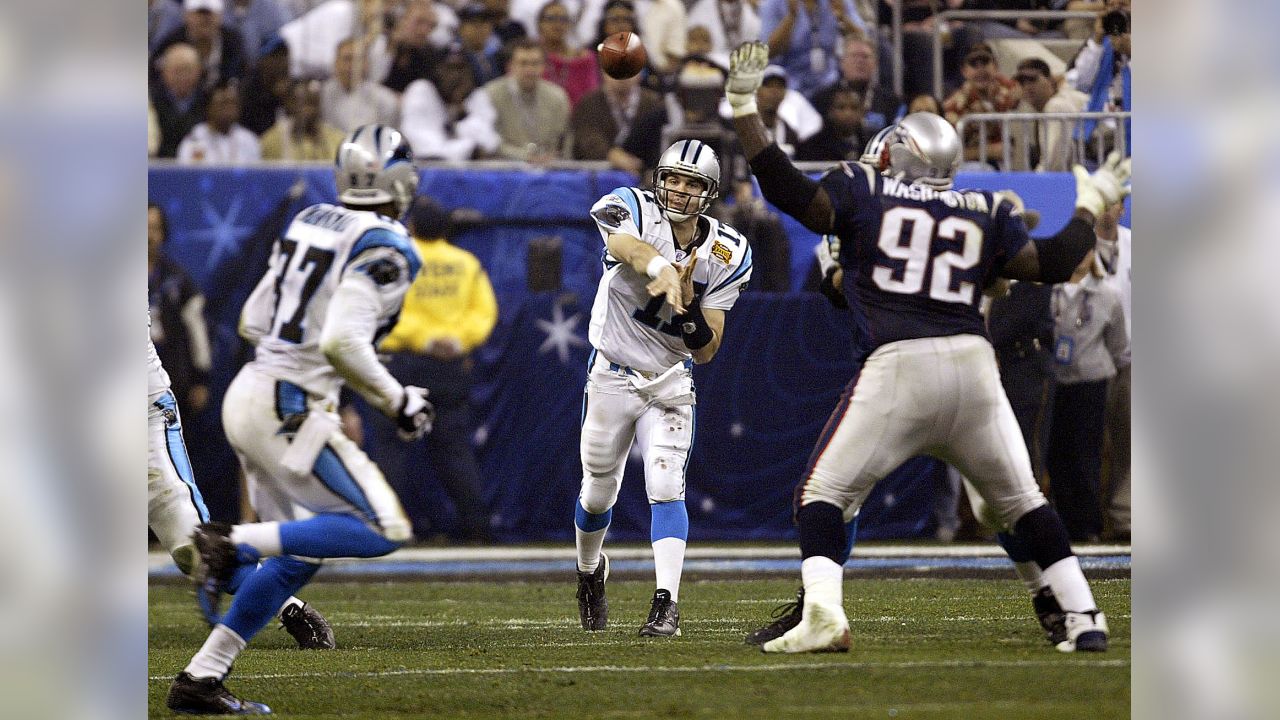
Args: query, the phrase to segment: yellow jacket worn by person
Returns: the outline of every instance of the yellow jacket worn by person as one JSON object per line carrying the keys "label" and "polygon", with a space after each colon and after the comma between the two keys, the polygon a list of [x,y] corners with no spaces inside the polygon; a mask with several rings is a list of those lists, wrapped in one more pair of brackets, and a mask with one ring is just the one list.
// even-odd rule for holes
{"label": "yellow jacket worn by person", "polygon": [[497,303],[490,281],[479,261],[473,254],[442,239],[424,240],[414,237],[414,243],[423,264],[406,295],[398,324],[379,347],[383,352],[424,352],[433,341],[456,337],[460,342],[463,354],[469,353],[486,340],[497,322]]}

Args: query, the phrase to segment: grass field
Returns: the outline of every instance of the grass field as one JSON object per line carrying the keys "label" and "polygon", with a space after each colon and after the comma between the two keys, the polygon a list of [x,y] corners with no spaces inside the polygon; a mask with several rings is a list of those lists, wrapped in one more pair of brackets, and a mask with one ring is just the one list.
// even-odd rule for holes
{"label": "grass field", "polygon": [[[1058,653],[1045,643],[1020,583],[1010,580],[848,578],[845,603],[854,635],[849,654],[765,655],[742,643],[742,636],[768,619],[769,610],[795,593],[794,579],[685,581],[681,591],[682,638],[644,639],[635,635],[647,613],[652,581],[610,581],[610,630],[587,635],[578,625],[573,582],[319,582],[301,594],[329,617],[336,630],[339,650],[303,653],[276,624],[263,631],[239,660],[227,685],[240,696],[269,704],[278,715],[293,718],[887,718],[1128,718],[1130,702],[1130,579],[1093,580],[1093,589],[1112,629],[1111,651],[1099,655]],[[165,718],[164,698],[169,683],[207,636],[187,585],[154,584],[150,593],[150,715]]]}

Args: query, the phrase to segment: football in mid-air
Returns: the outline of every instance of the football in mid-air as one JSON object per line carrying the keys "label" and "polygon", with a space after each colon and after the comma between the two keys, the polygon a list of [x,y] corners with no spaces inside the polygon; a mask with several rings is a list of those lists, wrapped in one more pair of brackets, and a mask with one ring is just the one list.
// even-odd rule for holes
{"label": "football in mid-air", "polygon": [[616,79],[625,79],[635,76],[643,69],[647,61],[647,55],[638,35],[630,32],[620,32],[609,36],[597,48],[600,67],[609,76]]}

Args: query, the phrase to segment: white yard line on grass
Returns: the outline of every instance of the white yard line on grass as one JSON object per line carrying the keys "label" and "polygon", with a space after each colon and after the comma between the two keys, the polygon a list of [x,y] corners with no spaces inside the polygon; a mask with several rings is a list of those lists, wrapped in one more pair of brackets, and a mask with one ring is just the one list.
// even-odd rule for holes
{"label": "white yard line on grass", "polygon": [[[517,561],[521,560],[568,561],[576,558],[576,552],[572,544],[565,547],[540,547],[498,546],[491,547],[403,548],[380,558],[359,560],[366,563],[389,562],[442,562]],[[1004,557],[1004,551],[993,542],[980,544],[860,545],[853,549],[853,558],[948,557]],[[795,559],[799,562],[799,551],[793,543],[765,546],[711,546],[689,547],[685,559]],[[608,555],[615,560],[652,560],[652,547],[635,545],[609,548]],[[1073,548],[1081,556],[1126,555],[1131,554],[1131,545],[1099,544]],[[171,566],[172,561],[166,552],[151,552],[148,564],[152,569]]]}
{"label": "white yard line on grass", "polygon": [[[410,668],[395,670],[363,672],[318,672],[259,674],[247,673],[235,675],[236,680],[322,678],[344,679],[403,676],[538,674],[619,672],[668,673],[790,671],[856,668],[861,669],[931,669],[1013,667],[1039,666],[1058,667],[1065,665],[1095,667],[1128,667],[1131,661],[1127,659],[1086,660],[1061,659],[1055,660],[1023,660],[995,661],[983,661],[824,662],[747,665],[721,664],[677,667],[665,666],[620,666],[612,665],[533,668]],[[172,676],[149,676],[151,682],[172,682]]]}

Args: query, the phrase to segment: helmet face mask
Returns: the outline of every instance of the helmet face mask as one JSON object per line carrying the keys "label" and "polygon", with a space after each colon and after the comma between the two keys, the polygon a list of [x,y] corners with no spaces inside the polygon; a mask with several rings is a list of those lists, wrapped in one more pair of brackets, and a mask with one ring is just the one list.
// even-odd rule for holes
{"label": "helmet face mask", "polygon": [[887,149],[888,139],[897,129],[897,124],[891,124],[878,131],[868,142],[859,160],[862,163],[874,167],[877,172],[884,173],[889,167],[889,159]]}
{"label": "helmet face mask", "polygon": [[335,159],[335,178],[340,202],[350,206],[378,206],[391,203],[396,209],[396,218],[402,217],[412,202],[418,183],[418,172],[413,161],[413,150],[396,128],[385,125],[364,125],[353,130],[339,146]]}
{"label": "helmet face mask", "polygon": [[[681,140],[676,142],[663,153],[653,175],[653,190],[656,201],[666,217],[673,222],[683,222],[710,209],[712,203],[718,195],[720,172],[718,157],[710,147],[697,140]],[[672,174],[696,180],[704,185],[702,193],[696,194],[666,188],[666,181]],[[673,207],[672,201],[678,198],[686,198],[682,208]]]}

